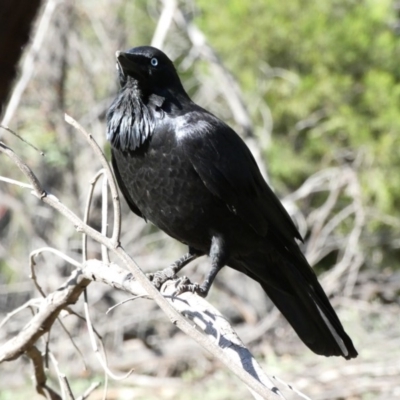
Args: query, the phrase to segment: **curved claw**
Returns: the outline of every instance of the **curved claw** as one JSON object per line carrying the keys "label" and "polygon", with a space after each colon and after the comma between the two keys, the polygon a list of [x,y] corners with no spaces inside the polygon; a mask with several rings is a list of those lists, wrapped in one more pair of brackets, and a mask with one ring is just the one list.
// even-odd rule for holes
{"label": "curved claw", "polygon": [[191,283],[189,279],[185,277],[183,277],[183,279],[179,282],[175,291],[172,296],[177,296],[185,292],[188,292],[195,293],[202,297],[206,297],[207,296],[207,292],[202,286],[197,283]]}
{"label": "curved claw", "polygon": [[155,288],[160,289],[163,284],[168,280],[173,278],[175,275],[175,271],[170,267],[169,267],[165,269],[164,270],[146,274],[146,275],[152,283]]}
{"label": "curved claw", "polygon": [[155,272],[146,274],[148,278],[153,284],[154,287],[160,290],[162,285],[167,281],[175,277],[176,273],[180,271],[184,267],[202,254],[195,253],[193,249],[189,249],[189,252],[185,254],[168,267],[160,271]]}

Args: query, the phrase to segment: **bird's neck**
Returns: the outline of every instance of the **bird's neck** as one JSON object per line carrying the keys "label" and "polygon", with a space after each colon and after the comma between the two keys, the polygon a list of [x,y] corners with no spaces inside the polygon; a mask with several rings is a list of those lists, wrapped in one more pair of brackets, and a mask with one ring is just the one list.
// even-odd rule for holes
{"label": "bird's neck", "polygon": [[112,104],[107,114],[107,138],[114,149],[125,152],[130,152],[134,151],[144,144],[153,134],[155,125],[155,117],[154,113],[158,105],[162,103],[162,99],[158,97],[150,99],[151,104],[145,104],[140,95],[130,88],[121,91]]}

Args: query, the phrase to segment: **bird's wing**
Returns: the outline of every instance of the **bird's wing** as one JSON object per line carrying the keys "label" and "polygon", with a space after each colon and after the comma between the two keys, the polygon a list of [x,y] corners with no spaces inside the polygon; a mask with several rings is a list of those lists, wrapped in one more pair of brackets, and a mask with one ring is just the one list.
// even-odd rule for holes
{"label": "bird's wing", "polygon": [[130,208],[134,213],[140,217],[144,218],[141,212],[132,199],[127,188],[126,187],[122,178],[121,178],[118,166],[117,159],[117,150],[112,150],[112,159],[111,159],[115,177],[118,185],[123,194],[124,197]]}
{"label": "bird's wing", "polygon": [[268,236],[268,241],[279,247],[281,252],[286,255],[288,261],[309,282],[317,282],[316,276],[300,249],[295,239],[302,240],[297,228],[281,203],[262,176],[255,160],[247,146],[235,132],[218,119],[218,125],[206,131],[201,135],[185,135],[185,142],[184,149],[190,157],[194,168],[207,188],[216,196],[225,202],[230,210],[235,213],[258,233],[263,236]]}
{"label": "bird's wing", "polygon": [[276,235],[282,246],[295,245],[295,238],[302,240],[293,222],[279,200],[267,184],[261,174],[254,158],[242,139],[229,127],[214,117],[210,115],[209,129],[204,130],[201,135],[195,134],[185,135],[184,146],[185,151],[190,155],[193,166],[207,188],[215,195],[225,202],[230,210],[235,213],[251,226],[258,233],[263,236],[270,232]]}

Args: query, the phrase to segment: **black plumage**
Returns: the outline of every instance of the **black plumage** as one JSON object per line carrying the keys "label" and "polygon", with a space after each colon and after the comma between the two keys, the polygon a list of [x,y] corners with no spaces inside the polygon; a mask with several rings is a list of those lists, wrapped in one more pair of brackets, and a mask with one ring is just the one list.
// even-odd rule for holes
{"label": "black plumage", "polygon": [[356,357],[357,353],[311,268],[297,245],[296,240],[301,238],[294,224],[278,199],[264,180],[250,151],[240,137],[221,120],[191,101],[181,83],[173,64],[163,52],[152,47],[144,46],[117,53],[117,66],[121,89],[107,113],[107,137],[112,147],[112,163],[119,187],[133,212],[151,222],[174,238],[189,246],[189,252],[175,263],[175,272],[199,255],[210,255],[211,268],[203,285],[192,285],[182,289],[192,289],[205,297],[219,269],[226,265],[244,273],[258,282],[283,314],[306,345],[316,353],[327,356],[340,355],[348,359]]}

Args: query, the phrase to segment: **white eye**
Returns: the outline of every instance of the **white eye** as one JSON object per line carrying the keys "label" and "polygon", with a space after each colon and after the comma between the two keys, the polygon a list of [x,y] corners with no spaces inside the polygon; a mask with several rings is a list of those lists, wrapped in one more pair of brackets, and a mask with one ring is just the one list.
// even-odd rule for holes
{"label": "white eye", "polygon": [[155,67],[156,66],[158,65],[158,59],[156,58],[152,58],[151,61],[151,65]]}

